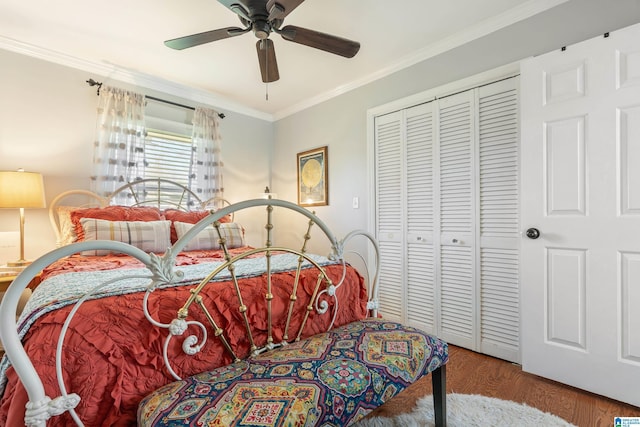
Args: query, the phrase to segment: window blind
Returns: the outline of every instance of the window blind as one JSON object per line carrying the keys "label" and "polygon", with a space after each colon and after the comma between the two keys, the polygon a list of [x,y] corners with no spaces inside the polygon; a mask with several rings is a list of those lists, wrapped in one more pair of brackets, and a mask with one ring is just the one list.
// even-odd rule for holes
{"label": "window blind", "polygon": [[[192,173],[191,168],[193,153],[191,138],[189,136],[176,134],[164,131],[152,129],[147,129],[144,152],[144,178],[164,178],[178,183],[190,189],[190,185]],[[162,197],[168,200],[178,199],[183,194],[174,187],[161,188]]]}

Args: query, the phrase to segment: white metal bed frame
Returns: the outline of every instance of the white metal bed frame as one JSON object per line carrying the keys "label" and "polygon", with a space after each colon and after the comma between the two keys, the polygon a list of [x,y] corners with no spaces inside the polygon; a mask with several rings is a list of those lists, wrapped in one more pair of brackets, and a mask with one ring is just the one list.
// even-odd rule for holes
{"label": "white metal bed frame", "polygon": [[[124,243],[112,241],[90,241],[75,243],[54,250],[37,259],[20,274],[8,289],[0,306],[0,338],[4,344],[6,353],[28,394],[29,400],[26,410],[25,425],[44,427],[48,419],[68,411],[78,426],[83,425],[74,409],[80,401],[80,397],[71,391],[67,391],[62,376],[62,346],[66,330],[79,306],[95,291],[106,284],[100,285],[77,302],[65,322],[56,350],[56,366],[60,395],[56,397],[47,396],[42,382],[21,343],[17,330],[15,311],[22,291],[37,274],[54,261],[82,251],[104,249],[129,255],[144,263],[149,271],[149,283],[144,300],[160,285],[172,283],[178,279],[178,274],[174,269],[176,255],[204,228],[212,225],[218,229],[219,241],[225,253],[225,263],[210,274],[192,290],[192,295],[169,325],[153,319],[146,307],[142,307],[147,318],[153,325],[167,330],[164,346],[164,355],[166,367],[175,378],[179,378],[172,369],[167,353],[167,345],[172,338],[181,336],[190,325],[203,330],[203,337],[200,341],[192,335],[183,339],[183,349],[188,355],[198,352],[207,342],[207,329],[203,324],[188,320],[189,310],[192,306],[198,306],[206,311],[199,299],[199,293],[213,277],[224,270],[230,273],[240,302],[239,309],[243,316],[251,346],[251,351],[254,355],[299,339],[299,334],[293,334],[291,339],[287,331],[282,342],[275,342],[271,332],[271,281],[270,258],[273,253],[284,252],[299,256],[298,275],[303,261],[311,262],[318,270],[318,280],[301,329],[309,313],[314,310],[321,314],[327,312],[327,303],[320,303],[320,296],[332,298],[337,305],[335,290],[342,284],[343,276],[339,283],[332,283],[324,271],[306,252],[311,226],[317,226],[330,242],[332,252],[329,256],[339,261],[346,269],[345,246],[354,238],[363,237],[370,242],[370,253],[361,256],[366,271],[361,272],[368,284],[369,302],[367,306],[372,316],[377,316],[377,301],[379,258],[378,246],[374,238],[366,231],[353,231],[340,240],[336,238],[325,223],[308,210],[288,201],[271,199],[255,199],[232,204],[215,211],[199,222],[181,238],[162,256],[146,253],[139,249]],[[268,291],[265,297],[267,301],[269,329],[267,342],[260,347],[253,341],[234,270],[234,262],[259,252],[266,254]],[[267,238],[265,247],[256,248],[235,257],[230,257],[219,229],[219,219],[239,211],[257,207],[266,207],[266,222]],[[308,226],[304,234],[304,242],[301,249],[271,246],[273,225],[272,218],[274,208],[280,208],[300,214],[307,218]],[[216,323],[210,318],[215,337],[221,340],[228,351],[237,358],[225,340],[224,334]],[[112,198],[102,198],[84,190],[76,193],[93,198],[99,206],[107,206]],[[287,329],[295,298],[295,289],[288,310]],[[53,210],[58,202],[71,193],[67,192],[56,198],[52,204]],[[138,206],[160,203],[159,199],[151,202],[137,201]],[[134,183],[125,186],[120,190],[129,190]],[[52,219],[52,223],[57,231],[59,224]],[[165,186],[169,181],[157,181]]]}

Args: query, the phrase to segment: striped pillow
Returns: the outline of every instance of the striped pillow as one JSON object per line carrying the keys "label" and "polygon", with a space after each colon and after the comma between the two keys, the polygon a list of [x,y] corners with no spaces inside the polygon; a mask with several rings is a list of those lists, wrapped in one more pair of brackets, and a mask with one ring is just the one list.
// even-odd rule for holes
{"label": "striped pillow", "polygon": [[157,221],[166,219],[162,214],[160,210],[154,207],[140,206],[132,207],[116,205],[112,206],[76,209],[70,212],[71,220],[75,228],[76,241],[84,241],[84,232],[80,220],[83,218],[92,218],[113,221]]}
{"label": "striped pillow", "polygon": [[[140,249],[146,252],[164,252],[171,246],[170,237],[170,229],[171,221],[164,220],[158,221],[111,221],[99,219],[87,218],[81,218],[80,222],[83,228],[85,241],[98,240],[109,240],[127,243]],[[105,255],[111,251],[105,250],[97,250],[95,251],[84,251],[82,255]]]}
{"label": "striped pillow", "polygon": [[[189,242],[184,248],[185,251],[194,250],[200,250],[221,249],[218,234],[216,230],[213,226],[208,226],[200,232],[193,238]],[[244,230],[238,223],[222,223],[220,226],[220,232],[223,238],[225,238],[227,248],[235,248],[245,246],[244,235]],[[185,235],[195,224],[174,221],[174,226],[176,230],[178,239]]]}

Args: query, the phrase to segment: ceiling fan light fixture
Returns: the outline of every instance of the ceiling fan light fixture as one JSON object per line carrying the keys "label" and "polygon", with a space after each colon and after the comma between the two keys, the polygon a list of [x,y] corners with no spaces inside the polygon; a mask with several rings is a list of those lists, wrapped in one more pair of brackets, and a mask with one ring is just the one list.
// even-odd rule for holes
{"label": "ceiling fan light fixture", "polygon": [[258,39],[262,40],[268,38],[272,30],[270,23],[265,20],[259,19],[254,21],[252,26],[254,34]]}

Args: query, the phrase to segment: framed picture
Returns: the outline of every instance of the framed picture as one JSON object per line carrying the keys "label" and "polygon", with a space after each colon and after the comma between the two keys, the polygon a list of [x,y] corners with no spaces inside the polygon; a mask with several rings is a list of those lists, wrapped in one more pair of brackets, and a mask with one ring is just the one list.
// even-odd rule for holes
{"label": "framed picture", "polygon": [[297,154],[298,199],[298,204],[302,206],[321,206],[328,205],[328,169],[327,146],[303,152]]}

